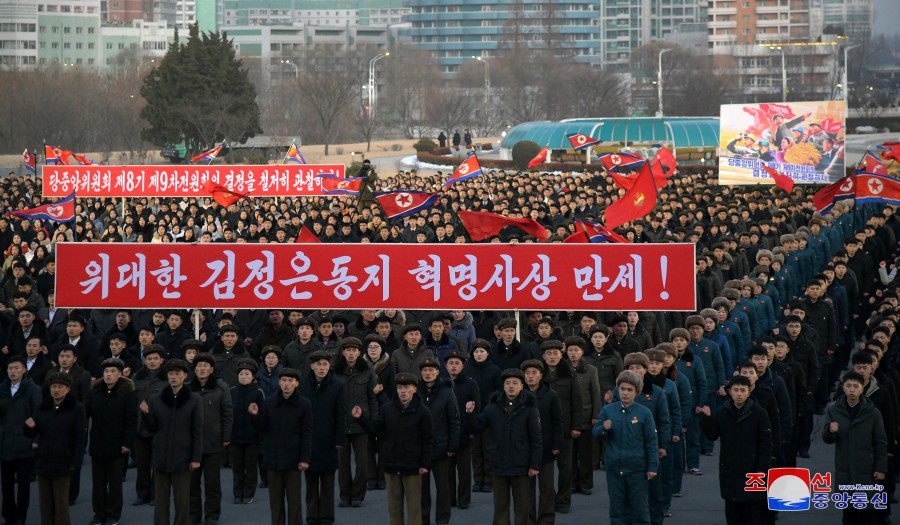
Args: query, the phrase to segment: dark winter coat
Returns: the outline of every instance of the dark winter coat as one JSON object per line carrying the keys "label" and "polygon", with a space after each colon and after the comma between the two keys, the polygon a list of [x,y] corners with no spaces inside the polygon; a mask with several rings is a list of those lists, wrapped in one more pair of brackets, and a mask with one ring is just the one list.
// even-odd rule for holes
{"label": "dark winter coat", "polygon": [[242,445],[258,445],[260,441],[260,436],[248,411],[250,404],[255,403],[260,406],[264,403],[266,396],[258,383],[254,382],[247,385],[240,384],[230,389],[234,417],[231,438],[231,443]]}
{"label": "dark winter coat", "polygon": [[530,392],[535,398],[539,410],[542,435],[542,463],[553,462],[555,458],[554,451],[560,452],[563,447],[563,428],[562,415],[559,400],[556,392],[551,389],[549,383],[543,381],[536,390]]}
{"label": "dark winter coat", "polygon": [[586,431],[591,430],[591,420],[596,418],[603,404],[601,391],[599,383],[597,369],[593,366],[587,363],[582,359],[575,368],[576,376],[580,391],[584,413],[584,424],[578,430]]}
{"label": "dark winter coat", "polygon": [[297,470],[301,462],[310,464],[312,452],[312,408],[309,400],[305,399],[298,389],[287,399],[281,392],[267,399],[264,404],[259,405],[259,412],[253,419],[258,431],[263,434],[263,458],[261,463],[264,468],[279,470]]}
{"label": "dark winter coat", "polygon": [[[77,361],[68,372],[73,380],[73,385],[71,389],[71,392],[79,402],[83,402],[90,391],[91,383],[91,374]],[[53,368],[53,371],[62,371],[58,365]]]}
{"label": "dark winter coat", "polygon": [[168,385],[148,400],[149,412],[144,415],[142,423],[145,430],[153,434],[152,465],[155,470],[168,473],[188,472],[191,462],[201,462],[203,449],[204,413],[200,396],[190,391],[189,385],[184,385],[176,395]]}
{"label": "dark winter coat", "polygon": [[[377,416],[379,405],[374,389],[377,384],[377,377],[367,362],[360,357],[351,369],[345,358],[341,354],[337,359],[333,372],[336,380],[340,381],[344,386],[344,396],[346,407],[345,411],[348,415],[353,406],[360,406],[369,418]],[[366,433],[356,421],[346,421],[344,427],[347,433],[353,435]],[[318,427],[318,418],[315,423]]]}
{"label": "dark winter coat", "polygon": [[43,353],[39,353],[36,357],[31,369],[28,370],[27,375],[35,384],[39,386],[43,384],[43,381],[46,375],[53,367],[49,357]]}
{"label": "dark winter coat", "polygon": [[731,399],[727,399],[723,406],[714,411],[711,417],[702,417],[703,432],[708,440],[720,440],[721,446],[719,457],[719,480],[721,497],[727,501],[737,502],[760,501],[765,500],[765,492],[745,492],[747,473],[767,472],[772,454],[772,437],[768,414],[753,400],[749,398],[742,409],[738,410]]}
{"label": "dark winter coat", "polygon": [[84,406],[69,393],[57,409],[54,405],[52,398],[48,397],[41,402],[35,411],[33,417],[35,424],[34,428],[23,427],[23,433],[29,437],[36,437],[34,472],[39,475],[49,476],[67,474],[81,468],[86,442],[86,423]]}
{"label": "dark winter coat", "polygon": [[590,418],[586,416],[580,388],[574,370],[568,362],[564,360],[555,368],[555,373],[551,373],[550,368],[546,367],[544,377],[550,384],[552,389],[558,393],[562,414],[563,422],[564,438],[571,438],[570,431],[575,430],[580,430],[590,423]]}
{"label": "dark winter coat", "polygon": [[376,396],[378,401],[379,406],[383,405],[387,403],[396,396],[396,385],[394,381],[395,371],[388,354],[383,353],[377,362],[372,362],[366,354],[363,358],[372,368],[376,376],[378,384],[382,385],[382,391]]}
{"label": "dark winter coat", "polygon": [[201,384],[199,379],[195,377],[190,384],[190,389],[199,395],[202,401],[203,417],[203,454],[208,454],[224,450],[224,442],[230,442],[233,428],[233,408],[230,390],[227,384],[214,373],[210,376],[205,384]]}
{"label": "dark winter coat", "polygon": [[373,418],[362,417],[357,420],[364,429],[381,437],[384,443],[383,461],[386,473],[401,475],[418,475],[420,468],[430,468],[433,455],[432,450],[433,446],[432,419],[431,414],[418,395],[414,395],[407,406],[403,406],[398,398],[383,406],[377,417]]}
{"label": "dark winter coat", "polygon": [[461,374],[451,381],[454,395],[457,402],[458,412],[460,415],[460,442],[459,447],[462,448],[471,445],[471,437],[474,433],[470,428],[467,418],[461,416],[465,413],[466,404],[470,401],[475,402],[475,413],[480,412],[483,406],[481,402],[481,396],[478,390],[478,386],[476,382],[463,374]]}
{"label": "dark winter coat", "polygon": [[499,476],[526,476],[529,469],[539,469],[543,459],[543,445],[540,413],[534,396],[524,391],[513,401],[512,408],[507,412],[508,397],[502,392],[493,393],[482,414],[468,414],[473,429],[477,432],[490,430],[490,453],[492,474]]}
{"label": "dark winter coat", "polygon": [[404,341],[399,348],[391,354],[391,359],[396,373],[411,373],[415,375],[419,375],[419,365],[428,358],[435,359],[434,353],[424,345],[422,341],[415,349],[410,349],[407,343]]}
{"label": "dark winter coat", "polygon": [[[139,404],[143,401],[147,401],[154,395],[158,393],[168,385],[166,369],[164,365],[154,373],[145,367],[137,371],[131,378],[135,387],[135,394]],[[142,421],[144,414],[139,412],[138,418],[138,435],[144,437],[152,437],[152,434],[143,427]]]}
{"label": "dark winter coat", "polygon": [[272,371],[269,371],[265,365],[261,366],[256,377],[259,387],[267,398],[280,393],[279,378],[279,374],[284,365],[279,363]]}
{"label": "dark winter coat", "polygon": [[257,337],[255,337],[252,348],[248,349],[248,353],[258,362],[262,348],[269,345],[273,345],[283,349],[287,347],[289,343],[296,339],[296,331],[292,325],[287,322],[283,322],[280,328],[276,329],[271,323],[266,323]]}
{"label": "dark winter coat", "polygon": [[34,452],[32,447],[33,439],[24,435],[24,422],[33,415],[41,402],[41,390],[29,378],[24,377],[14,397],[11,393],[11,382],[7,379],[0,383],[0,427],[0,460],[8,461],[34,457]]}
{"label": "dark winter coat", "polygon": [[[845,396],[826,409],[823,437],[824,443],[835,444],[835,485],[864,484],[884,483],[875,481],[874,472],[888,473],[888,445],[881,414],[865,396],[861,398],[858,412],[853,419]],[[838,433],[832,433],[829,428],[831,422],[838,422]]]}
{"label": "dark winter coat", "polygon": [[[683,376],[687,379],[691,387],[693,407],[708,406],[708,400],[711,396],[707,387],[706,376],[703,366],[702,360],[694,356],[690,350],[685,350],[682,355],[675,362],[679,376]],[[687,426],[688,421],[683,421],[683,425]]]}
{"label": "dark winter coat", "polygon": [[437,460],[448,457],[448,452],[456,452],[460,445],[460,413],[456,398],[454,394],[452,381],[440,379],[429,388],[424,381],[420,381],[416,394],[420,397],[432,416],[433,444],[432,448],[433,460]]}
{"label": "dark winter coat", "polygon": [[493,362],[489,358],[483,362],[477,362],[473,358],[469,358],[466,363],[462,373],[476,382],[478,386],[480,398],[479,408],[483,409],[487,404],[491,395],[501,389],[502,385],[501,374],[502,372],[497,365]]}
{"label": "dark winter coat", "polygon": [[[607,344],[599,352],[595,349],[591,348],[589,353],[585,353],[582,359],[587,363],[595,367],[597,371],[601,394],[601,399],[610,391],[615,388],[615,381],[618,376],[624,369],[623,359],[611,345]],[[593,413],[592,417],[597,415]]]}
{"label": "dark winter coat", "polygon": [[215,375],[223,380],[229,388],[238,385],[238,375],[239,371],[238,366],[241,360],[251,357],[242,341],[238,341],[231,350],[226,350],[221,341],[212,348],[210,353],[215,361]]}
{"label": "dark winter coat", "polygon": [[310,366],[309,357],[313,352],[325,349],[320,341],[313,336],[305,345],[298,340],[294,340],[284,348],[282,360],[286,367],[297,369],[304,375],[310,371]]}
{"label": "dark winter coat", "polygon": [[135,384],[129,378],[121,377],[110,390],[102,379],[96,380],[85,401],[85,416],[91,420],[89,455],[97,459],[112,459],[122,456],[122,446],[133,451],[138,425],[139,402],[135,390]]}
{"label": "dark winter coat", "polygon": [[330,371],[321,382],[317,381],[315,374],[311,370],[306,380],[298,387],[302,395],[311,402],[313,421],[312,446],[315,453],[311,459],[309,470],[313,472],[332,472],[338,468],[338,455],[335,446],[345,446],[348,426],[349,410],[347,400],[345,383],[336,377],[334,372]]}
{"label": "dark winter coat", "polygon": [[506,345],[502,340],[498,340],[491,350],[489,359],[496,364],[501,371],[511,368],[519,369],[521,363],[530,358],[527,348],[516,339],[510,345]]}

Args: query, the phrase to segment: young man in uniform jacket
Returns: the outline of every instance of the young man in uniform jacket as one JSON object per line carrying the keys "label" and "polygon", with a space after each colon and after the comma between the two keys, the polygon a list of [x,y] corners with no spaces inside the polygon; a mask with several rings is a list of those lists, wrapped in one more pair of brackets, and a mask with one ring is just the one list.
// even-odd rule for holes
{"label": "young man in uniform jacket", "polygon": [[791,411],[793,418],[790,439],[788,446],[784,451],[783,463],[785,467],[795,467],[797,460],[800,430],[800,412],[807,390],[804,371],[801,365],[792,358],[789,340],[786,336],[779,335],[775,337],[775,358],[770,367],[785,381],[791,401]]}
{"label": "young man in uniform jacket", "polygon": [[[261,405],[251,404],[248,409],[259,432],[263,435],[262,446],[263,450],[262,465],[266,468],[269,491],[269,501],[272,525],[300,525],[302,514],[300,494],[301,488],[300,472],[308,470],[312,453],[312,408],[310,403],[298,390],[302,374],[294,368],[283,368],[279,374],[280,392],[269,398]],[[285,509],[285,499],[287,503],[287,513]]]}
{"label": "young man in uniform jacket", "polygon": [[0,385],[0,487],[2,487],[2,517],[6,523],[25,523],[30,501],[30,489],[29,480],[34,471],[34,457],[33,440],[24,436],[22,432],[26,420],[31,417],[41,402],[41,389],[26,375],[25,357],[21,355],[10,356],[7,362],[6,378]]}
{"label": "young man in uniform jacket", "polygon": [[785,331],[787,336],[791,359],[799,364],[803,370],[805,379],[806,391],[802,397],[797,399],[797,410],[796,423],[798,427],[796,447],[800,458],[809,457],[809,450],[811,441],[810,436],[813,429],[813,417],[815,409],[814,393],[817,389],[820,376],[820,366],[815,348],[804,335],[805,328],[802,319],[794,314],[784,317]]}
{"label": "young man in uniform jacket", "polygon": [[[365,344],[365,352],[362,358],[372,370],[376,377],[377,383],[374,390],[379,407],[390,402],[392,398],[396,396],[396,387],[394,381],[395,371],[389,355],[385,352],[385,340],[378,333],[366,335]],[[384,467],[383,463],[384,447],[383,441],[375,435],[367,434],[368,438],[367,451],[367,471],[368,475],[367,490],[384,490],[386,486],[384,479]],[[392,337],[393,332],[389,332]]]}
{"label": "young man in uniform jacket", "polygon": [[527,360],[522,365],[527,391],[534,396],[540,414],[542,453],[539,474],[531,479],[531,495],[537,487],[539,494],[536,507],[532,504],[529,509],[529,522],[539,525],[553,525],[555,521],[555,497],[554,470],[556,458],[561,452],[563,445],[563,425],[561,409],[557,394],[543,378],[544,363],[539,360]]}
{"label": "young man in uniform jacket", "polygon": [[[670,340],[677,352],[679,357],[674,361],[679,375],[683,376],[690,382],[693,399],[693,408],[690,419],[681,422],[686,429],[685,438],[686,462],[691,474],[698,475],[703,474],[699,467],[700,445],[700,424],[698,415],[703,407],[707,407],[710,394],[707,384],[707,378],[702,360],[688,349],[688,342],[691,336],[686,328],[675,328],[670,331]],[[678,477],[676,475],[674,492],[679,494],[681,488]]]}
{"label": "young man in uniform jacket", "polygon": [[[365,360],[361,358],[362,342],[355,337],[345,337],[341,343],[341,352],[336,361],[334,369],[335,378],[344,385],[345,415],[356,405],[364,407],[364,412],[370,417],[377,416],[379,407],[375,390],[377,383],[377,377]],[[339,465],[338,480],[340,488],[340,507],[350,506],[357,507],[361,506],[366,494],[368,477],[368,435],[357,422],[348,419],[345,426],[347,446],[341,448],[338,452]],[[351,468],[355,458],[356,468],[355,476]],[[319,352],[312,355],[320,356]]]}
{"label": "young man in uniform jacket", "polygon": [[563,447],[557,459],[559,471],[557,485],[556,512],[565,514],[569,512],[571,501],[571,494],[573,479],[572,459],[573,455],[573,438],[579,437],[586,420],[580,390],[575,373],[568,361],[562,359],[563,342],[556,340],[542,342],[543,360],[546,366],[545,376],[553,389],[558,393],[562,412],[564,433]]}
{"label": "young man in uniform jacket", "polygon": [[490,359],[497,365],[500,370],[512,369],[518,369],[522,362],[529,358],[527,349],[521,342],[516,339],[516,333],[517,321],[512,318],[505,318],[498,321],[497,328],[500,332],[500,336],[491,350],[490,355]]}
{"label": "young man in uniform jacket", "polygon": [[[135,394],[139,403],[148,400],[163,389],[168,383],[166,370],[164,365],[165,359],[165,350],[161,345],[149,344],[144,351],[144,366],[131,376],[135,387]],[[142,426],[143,413],[139,413],[137,433],[134,444],[134,453],[136,473],[136,487],[137,499],[131,505],[136,506],[147,504],[154,500],[153,483],[151,463],[153,440],[153,434]]]}
{"label": "young man in uniform jacket", "polygon": [[[685,326],[689,333],[688,351],[702,360],[706,378],[708,396],[705,404],[711,407],[718,406],[720,396],[724,396],[724,386],[726,382],[726,373],[720,347],[712,341],[705,338],[705,321],[703,317],[698,315],[691,315],[686,319]],[[701,436],[701,453],[705,455],[712,455],[713,443]]]}
{"label": "young man in uniform jacket", "polygon": [[[142,423],[145,430],[153,434],[152,464],[154,471],[154,486],[155,498],[154,525],[188,525],[190,516],[191,470],[200,468],[203,449],[204,414],[200,396],[192,392],[185,382],[190,371],[187,363],[179,359],[172,359],[166,364],[168,385],[148,400],[139,404],[143,417]],[[174,494],[175,520],[170,523],[169,500]]]}
{"label": "young man in uniform jacket", "polygon": [[394,377],[397,388],[397,397],[387,404],[382,406],[379,414],[373,418],[364,417],[362,407],[354,406],[350,414],[365,429],[382,437],[385,443],[384,461],[388,500],[390,525],[404,525],[404,499],[409,525],[416,525],[422,522],[423,516],[421,507],[422,477],[431,467],[433,446],[432,415],[416,393],[419,380],[414,374],[399,373]]}
{"label": "young man in uniform jacket", "polygon": [[[648,356],[643,353],[634,353],[625,357],[625,363],[626,369],[636,374],[642,382],[642,387],[637,395],[634,402],[642,405],[650,410],[657,430],[659,462],[667,456],[671,449],[672,428],[668,400],[664,390],[646,378],[650,365]],[[654,525],[661,525],[664,519],[664,511],[665,501],[661,475],[656,475],[648,484],[650,523]],[[615,400],[620,401],[617,394]]]}
{"label": "young man in uniform jacket", "polygon": [[769,371],[768,350],[760,345],[755,345],[749,352],[749,361],[755,366],[757,374],[756,386],[771,392],[775,403],[773,409],[766,406],[762,407],[769,412],[770,417],[773,417],[773,410],[777,413],[777,418],[772,422],[773,444],[773,450],[776,454],[773,466],[780,466],[784,455],[784,451],[788,448],[793,426],[793,417],[791,412],[789,395],[782,379],[776,373]]}
{"label": "young man in uniform jacket", "polygon": [[[866,485],[883,484],[888,471],[888,442],[880,412],[863,393],[864,379],[855,372],[847,372],[840,378],[844,395],[826,410],[823,441],[828,444],[836,444],[835,453],[835,477],[833,483],[837,485],[849,485],[862,484]],[[843,511],[843,525],[861,525],[876,524],[881,517],[875,509],[855,510],[852,505]]]}
{"label": "young man in uniform jacket", "polygon": [[249,413],[250,404],[263,404],[266,395],[255,380],[259,368],[253,359],[248,358],[238,363],[240,384],[230,389],[234,418],[231,444],[227,449],[233,473],[233,504],[248,504],[253,502],[257,485],[257,476],[260,435],[255,426]]}
{"label": "young man in uniform jacket", "polygon": [[507,369],[502,372],[503,391],[493,393],[482,414],[474,414],[475,404],[471,401],[466,407],[466,413],[475,432],[490,430],[492,456],[493,502],[493,523],[497,525],[510,525],[510,494],[513,500],[515,525],[524,525],[528,523],[532,497],[530,478],[538,476],[543,457],[542,435],[540,414],[533,395],[523,392],[525,375],[520,369]]}
{"label": "young man in uniform jacket", "polygon": [[[468,509],[471,502],[472,480],[472,441],[473,433],[469,426],[467,418],[460,417],[460,443],[455,455],[450,458],[449,481],[451,501],[451,506],[457,506],[461,509]],[[477,383],[463,373],[467,353],[460,351],[454,351],[447,354],[445,358],[445,369],[452,384],[460,416],[464,414],[466,404],[470,401],[476,402],[476,412],[481,411],[481,398]]]}
{"label": "young man in uniform jacket", "polygon": [[[50,394],[35,408],[33,416],[28,418],[23,425],[24,437],[33,438],[36,445],[34,455],[34,470],[37,475],[42,523],[63,525],[70,523],[69,510],[69,483],[71,475],[82,462],[86,444],[85,433],[86,423],[84,406],[71,395],[72,380],[69,375],[54,371],[47,379]],[[121,477],[121,469],[115,475]]]}
{"label": "young man in uniform jacket", "polygon": [[745,490],[748,473],[767,472],[772,454],[772,438],[768,414],[750,396],[752,381],[744,376],[734,376],[726,386],[730,398],[713,413],[703,412],[703,428],[705,436],[711,440],[720,440],[719,467],[719,483],[721,496],[725,501],[726,521],[728,525],[744,524],[759,525],[765,522],[766,505],[765,492],[751,492]]}
{"label": "young man in uniform jacket", "polygon": [[85,402],[86,417],[91,420],[89,447],[92,471],[92,500],[94,516],[92,523],[110,525],[117,523],[121,517],[123,504],[122,485],[122,476],[129,453],[133,450],[137,431],[139,408],[134,383],[123,375],[124,363],[117,359],[107,359],[101,363],[102,378],[95,382]]}
{"label": "young man in uniform jacket", "polygon": [[227,325],[221,329],[219,342],[215,344],[209,354],[213,358],[217,376],[224,381],[229,388],[238,384],[237,379],[238,372],[237,365],[239,361],[251,357],[243,342],[239,340],[239,329],[234,325]]}
{"label": "young man in uniform jacket", "polygon": [[423,330],[421,326],[416,324],[411,324],[404,327],[402,336],[404,341],[399,348],[391,354],[391,359],[396,373],[409,373],[414,375],[418,375],[421,362],[429,358],[434,358],[434,354],[425,345],[423,341]]}
{"label": "young man in uniform jacket", "polygon": [[427,359],[420,364],[420,373],[421,379],[416,395],[420,397],[431,414],[434,443],[432,450],[431,470],[422,477],[422,525],[430,524],[431,499],[431,479],[434,478],[436,496],[435,501],[435,520],[438,525],[448,524],[450,520],[450,459],[455,455],[460,443],[460,416],[452,381],[439,378],[441,367],[435,359]]}
{"label": "young man in uniform jacket", "polygon": [[[75,346],[71,344],[64,344],[59,348],[57,357],[58,365],[54,370],[68,374],[72,378],[73,382],[71,393],[79,402],[83,402],[87,396],[90,389],[91,381],[91,373],[84,369],[78,361],[77,350]],[[80,492],[80,482],[81,466],[79,465],[69,484],[70,496],[69,500],[70,504],[74,504]]]}
{"label": "young man in uniform jacket", "polygon": [[[472,344],[472,352],[467,362],[463,373],[477,383],[480,399],[476,413],[480,413],[487,404],[492,394],[502,389],[501,371],[497,365],[490,359],[491,345],[486,339],[476,338]],[[475,433],[473,438],[472,459],[474,483],[472,487],[472,492],[489,492],[493,489],[490,474],[489,431]]]}
{"label": "young man in uniform jacket", "polygon": [[[191,472],[191,511],[192,523],[199,523],[204,516],[206,525],[216,525],[221,514],[221,480],[220,473],[226,448],[230,444],[233,425],[233,408],[229,386],[216,375],[216,361],[210,354],[201,354],[196,357],[194,370],[195,376],[190,385],[190,389],[199,395],[202,403],[203,415],[203,441],[201,467]],[[203,484],[201,496],[201,476]]]}
{"label": "young man in uniform jacket", "polygon": [[780,458],[782,433],[780,415],[774,393],[769,386],[758,381],[757,367],[751,362],[745,362],[738,366],[735,375],[745,377],[750,381],[750,391],[749,396],[757,405],[765,411],[769,419],[769,427],[772,438],[770,466],[777,466]]}
{"label": "young man in uniform jacket", "polygon": [[314,337],[317,328],[315,323],[312,319],[306,318],[301,318],[296,327],[297,337],[283,348],[283,359],[285,366],[305,372],[309,370],[310,360],[310,355],[314,352],[325,349],[319,339]]}
{"label": "young man in uniform jacket", "polygon": [[633,372],[626,370],[616,380],[621,401],[610,403],[604,406],[593,429],[594,439],[606,439],[607,444],[605,464],[610,504],[609,515],[611,523],[650,523],[649,500],[649,481],[656,477],[659,467],[659,445],[655,423],[651,411],[635,401],[643,386],[641,379]]}
{"label": "young man in uniform jacket", "polygon": [[[670,420],[670,437],[663,440],[667,445],[667,453],[660,461],[660,480],[662,492],[662,513],[664,517],[671,517],[670,506],[671,508],[674,457],[676,449],[682,446],[682,417],[690,412],[690,400],[681,401],[676,381],[666,377],[665,370],[668,353],[658,347],[644,352],[648,359],[648,368],[644,380],[662,389],[665,394]],[[677,376],[677,369],[671,372]],[[685,385],[688,391],[689,393],[689,385]]]}
{"label": "young man in uniform jacket", "polygon": [[[310,369],[306,380],[300,384],[299,391],[311,403],[313,423],[312,446],[316,452],[311,458],[309,469],[305,471],[306,484],[306,521],[323,525],[330,525],[334,523],[334,482],[335,472],[339,465],[338,454],[347,448],[347,429],[349,408],[346,399],[346,385],[336,377],[330,366],[330,353],[321,349],[310,356]],[[345,338],[345,343],[356,338]]]}

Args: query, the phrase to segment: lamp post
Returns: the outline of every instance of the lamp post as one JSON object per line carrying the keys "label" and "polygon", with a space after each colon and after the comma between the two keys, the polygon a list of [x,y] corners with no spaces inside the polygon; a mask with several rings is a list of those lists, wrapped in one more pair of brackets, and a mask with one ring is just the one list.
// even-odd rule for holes
{"label": "lamp post", "polygon": [[783,46],[777,46],[772,49],[778,50],[781,55],[782,84],[782,96],[784,101],[787,101],[787,78],[786,67],[785,50]]}
{"label": "lamp post", "polygon": [[659,104],[657,115],[660,119],[664,116],[663,103],[663,79],[662,58],[663,54],[672,50],[671,48],[669,48],[660,50],[658,57],[658,76],[657,80],[658,94],[658,106]]}
{"label": "lamp post", "polygon": [[486,111],[491,101],[491,83],[490,76],[489,63],[486,57],[473,57],[478,61],[484,64],[485,78],[484,76],[485,93],[485,97]]}
{"label": "lamp post", "polygon": [[843,82],[842,88],[843,93],[843,97],[848,110],[849,110],[849,105],[848,96],[849,92],[848,69],[848,54],[850,50],[861,46],[859,45],[852,45],[844,48],[844,53]]}
{"label": "lamp post", "polygon": [[377,61],[390,55],[389,51],[384,53],[380,54],[370,60],[369,65],[368,90],[369,104],[369,118],[373,120],[375,113],[375,109],[377,98],[377,89],[375,71],[375,65]]}
{"label": "lamp post", "polygon": [[286,65],[288,65],[292,67],[294,72],[294,78],[298,78],[299,76],[299,69],[297,65],[295,64],[290,60],[289,60],[284,59],[280,60],[281,64]]}

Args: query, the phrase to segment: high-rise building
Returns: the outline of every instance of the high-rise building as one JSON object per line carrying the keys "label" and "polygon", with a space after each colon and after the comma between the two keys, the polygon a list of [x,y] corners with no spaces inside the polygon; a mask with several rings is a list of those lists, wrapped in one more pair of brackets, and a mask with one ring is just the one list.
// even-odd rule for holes
{"label": "high-rise building", "polygon": [[404,0],[217,0],[212,3],[221,5],[221,26],[278,25],[296,25],[341,27],[379,25],[394,25],[403,23],[402,17],[411,12],[410,8],[404,6]]}
{"label": "high-rise building", "polygon": [[850,44],[860,44],[868,42],[871,37],[874,20],[874,10],[871,0],[823,0],[823,22],[826,32],[830,32],[842,34],[850,39]]}
{"label": "high-rise building", "polygon": [[809,42],[821,35],[821,0],[710,0],[708,10],[708,46],[712,54],[731,54],[731,47],[738,46],[794,42]]}
{"label": "high-rise building", "polygon": [[413,12],[404,19],[411,23],[410,35],[413,42],[430,52],[441,66],[444,74],[452,77],[463,62],[473,57],[495,56],[501,47],[523,46],[532,49],[552,48],[561,54],[568,54],[581,63],[599,64],[598,48],[600,19],[596,0],[539,1],[503,0],[485,0],[475,3],[470,0],[408,0],[407,4]]}
{"label": "high-rise building", "polygon": [[706,2],[697,0],[600,0],[600,60],[604,67],[611,66],[621,68],[627,67],[630,61],[631,52],[641,46],[653,41],[670,39],[683,25],[694,25],[705,21],[706,13]]}

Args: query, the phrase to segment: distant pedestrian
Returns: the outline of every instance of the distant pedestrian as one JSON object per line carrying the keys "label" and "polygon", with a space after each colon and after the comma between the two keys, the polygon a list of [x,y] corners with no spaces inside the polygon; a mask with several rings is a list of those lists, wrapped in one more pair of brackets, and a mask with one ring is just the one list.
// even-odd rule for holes
{"label": "distant pedestrian", "polygon": [[201,467],[203,439],[203,409],[200,396],[191,392],[185,384],[189,371],[188,363],[179,359],[173,359],[167,363],[167,386],[148,400],[140,404],[144,428],[153,434],[152,464],[154,469],[154,484],[155,498],[154,525],[170,525],[170,498],[174,497],[175,515],[173,525],[188,525],[190,514],[190,496],[191,472]]}
{"label": "distant pedestrian", "polygon": [[[422,521],[421,497],[422,489],[422,476],[429,471],[431,465],[433,442],[431,414],[416,393],[419,382],[417,376],[407,373],[398,373],[395,377],[397,397],[382,407],[377,417],[371,419],[364,416],[363,409],[357,405],[352,408],[351,415],[365,429],[382,437],[385,443],[384,461],[388,500],[389,521],[391,525],[419,525]],[[404,500],[408,522],[404,521]]]}
{"label": "distant pedestrian", "polygon": [[312,410],[310,402],[302,397],[298,389],[302,374],[294,368],[283,368],[279,376],[280,392],[261,405],[251,404],[248,409],[258,430],[263,434],[263,448],[265,452],[261,463],[266,467],[269,487],[269,501],[272,525],[300,525],[302,513],[301,500],[301,473],[309,468],[312,454]]}
{"label": "distant pedestrian", "polygon": [[439,147],[441,148],[445,148],[447,143],[447,137],[443,131],[442,130],[438,136]]}
{"label": "distant pedestrian", "polygon": [[[82,463],[86,442],[86,423],[84,406],[71,395],[72,379],[67,373],[53,372],[46,377],[50,395],[36,407],[33,417],[26,420],[24,426],[25,436],[35,439],[36,447],[35,451],[34,468],[37,475],[42,525],[67,525],[71,524],[69,510],[69,483],[72,473]],[[121,476],[121,469],[115,475]]]}
{"label": "distant pedestrian", "polygon": [[462,142],[461,136],[459,130],[455,130],[455,131],[452,138],[452,143],[454,148],[458,150],[459,150],[460,146]]}
{"label": "distant pedestrian", "polygon": [[464,140],[467,149],[471,149],[472,148],[473,140],[472,134],[470,130],[466,129],[464,133]]}

